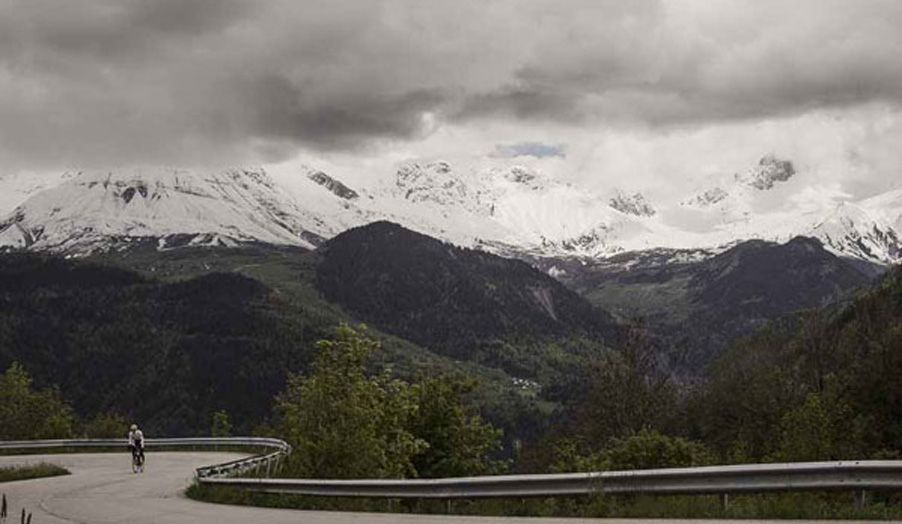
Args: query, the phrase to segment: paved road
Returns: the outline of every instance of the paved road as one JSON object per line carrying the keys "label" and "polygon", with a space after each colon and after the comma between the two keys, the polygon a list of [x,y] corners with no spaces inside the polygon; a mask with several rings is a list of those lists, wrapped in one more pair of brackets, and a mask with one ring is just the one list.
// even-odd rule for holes
{"label": "paved road", "polygon": [[[147,471],[139,476],[130,472],[130,455],[123,454],[77,454],[21,457],[0,457],[0,466],[46,461],[62,465],[73,473],[69,476],[5,483],[0,483],[0,492],[7,495],[10,505],[11,521],[18,522],[18,516],[23,506],[34,514],[33,524],[83,523],[88,524],[122,523],[135,524],[199,524],[204,523],[227,524],[392,524],[544,524],[564,521],[569,524],[583,524],[604,522],[637,524],[656,521],[516,518],[495,518],[320,512],[239,507],[203,503],[187,499],[182,493],[191,480],[194,467],[234,459],[240,455],[225,453],[149,453]],[[747,524],[751,521],[736,521]]]}

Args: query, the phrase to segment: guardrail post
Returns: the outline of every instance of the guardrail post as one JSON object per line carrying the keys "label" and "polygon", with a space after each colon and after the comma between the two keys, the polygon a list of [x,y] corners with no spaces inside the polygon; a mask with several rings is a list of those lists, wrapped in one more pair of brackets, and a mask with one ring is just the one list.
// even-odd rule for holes
{"label": "guardrail post", "polygon": [[854,506],[856,510],[864,510],[867,504],[867,491],[862,489],[854,491]]}
{"label": "guardrail post", "polygon": [[727,493],[721,493],[719,496],[720,506],[722,511],[725,512],[729,509],[729,494]]}

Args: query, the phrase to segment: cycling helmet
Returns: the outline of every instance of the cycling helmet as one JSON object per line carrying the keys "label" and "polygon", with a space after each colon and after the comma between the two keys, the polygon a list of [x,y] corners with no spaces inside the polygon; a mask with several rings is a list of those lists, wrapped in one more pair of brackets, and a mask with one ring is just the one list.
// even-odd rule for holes
{"label": "cycling helmet", "polygon": [[132,431],[136,431],[138,428],[139,427],[135,424],[133,424],[130,426],[130,430]]}

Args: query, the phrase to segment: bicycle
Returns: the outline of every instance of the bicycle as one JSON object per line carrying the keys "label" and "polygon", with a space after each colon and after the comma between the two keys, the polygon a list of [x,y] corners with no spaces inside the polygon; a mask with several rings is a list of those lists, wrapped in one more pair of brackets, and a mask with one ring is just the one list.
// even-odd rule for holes
{"label": "bicycle", "polygon": [[133,473],[144,473],[145,458],[142,448],[141,450],[138,446],[132,446],[132,467]]}

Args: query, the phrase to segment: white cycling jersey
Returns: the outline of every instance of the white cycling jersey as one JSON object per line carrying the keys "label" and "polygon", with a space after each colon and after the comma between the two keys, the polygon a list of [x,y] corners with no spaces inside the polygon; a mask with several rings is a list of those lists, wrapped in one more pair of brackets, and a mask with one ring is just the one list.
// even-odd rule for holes
{"label": "white cycling jersey", "polygon": [[129,446],[134,446],[138,442],[141,449],[144,449],[144,439],[143,432],[139,429],[134,431],[130,431],[128,435],[128,442]]}

